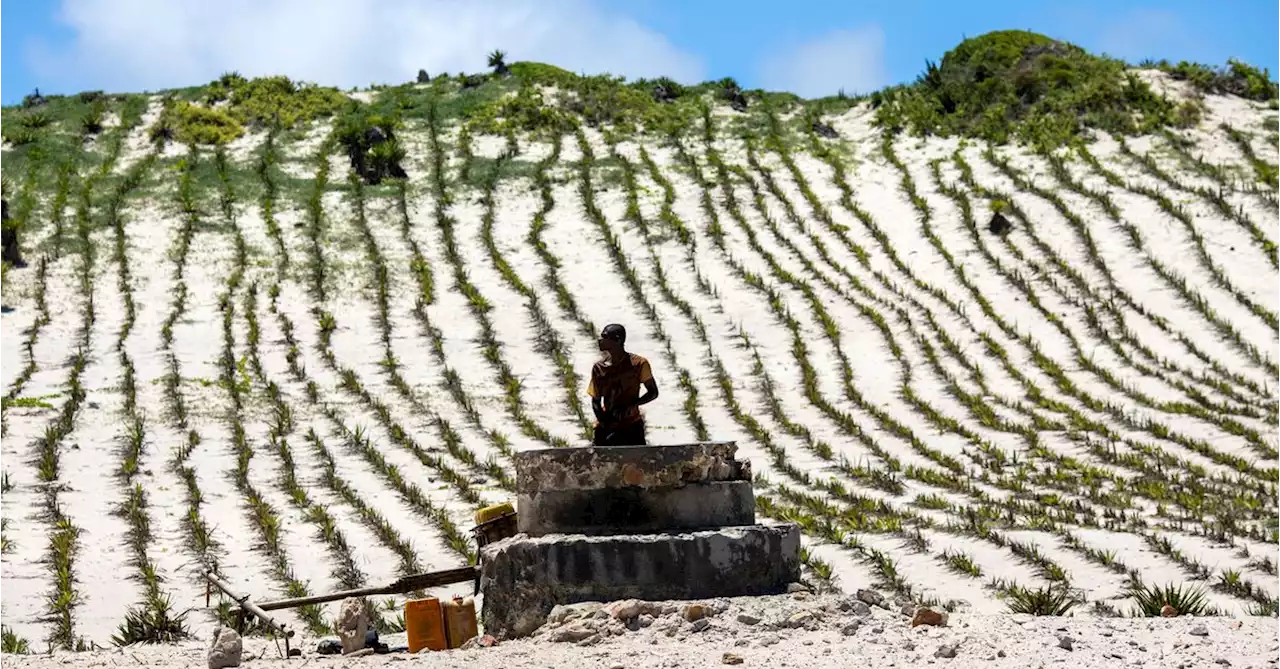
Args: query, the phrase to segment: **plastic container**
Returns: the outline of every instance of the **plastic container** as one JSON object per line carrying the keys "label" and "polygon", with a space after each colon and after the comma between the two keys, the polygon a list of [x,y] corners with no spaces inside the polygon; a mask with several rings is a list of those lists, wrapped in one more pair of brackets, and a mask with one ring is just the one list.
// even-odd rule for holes
{"label": "plastic container", "polygon": [[472,531],[478,547],[482,547],[486,545],[517,534],[517,516],[514,508],[509,502],[480,509],[475,515],[476,525]]}
{"label": "plastic container", "polygon": [[475,605],[472,597],[465,598],[456,594],[451,601],[442,601],[441,605],[448,644],[449,648],[459,648],[467,641],[478,635],[478,629]]}
{"label": "plastic container", "polygon": [[446,650],[448,646],[441,603],[436,597],[428,597],[424,599],[408,600],[405,604],[405,628],[409,653],[415,653],[423,649],[436,650]]}

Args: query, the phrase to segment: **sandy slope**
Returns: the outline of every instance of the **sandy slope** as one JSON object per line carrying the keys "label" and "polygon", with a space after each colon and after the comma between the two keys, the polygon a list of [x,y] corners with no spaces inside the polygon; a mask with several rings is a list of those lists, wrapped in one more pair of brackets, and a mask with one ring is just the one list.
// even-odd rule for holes
{"label": "sandy slope", "polygon": [[[1040,154],[1002,146],[1012,179],[976,144],[941,138],[897,137],[891,145],[903,168],[887,161],[866,106],[830,119],[846,149],[843,176],[803,140],[787,156],[733,134],[726,111],[709,146],[694,132],[681,146],[626,139],[614,155],[597,128],[583,133],[596,162],[591,195],[604,223],[592,219],[581,191],[578,139],[566,134],[547,186],[553,202],[534,245],[534,215],[543,204],[530,167],[552,150],[546,139],[521,138],[518,173],[495,188],[492,237],[500,259],[539,297],[535,307],[500,270],[484,241],[481,192],[459,186],[456,126],[440,133],[457,258],[449,258],[430,173],[428,129],[416,120],[403,131],[409,173],[403,230],[396,193],[386,186],[366,189],[367,248],[340,156],[332,155],[317,240],[327,283],[323,297],[311,290],[313,250],[306,203],[324,127],[279,140],[280,173],[304,180],[278,193],[273,231],[251,187],[264,135],[253,132],[229,147],[234,219],[225,221],[209,188],[182,275],[188,293],[167,347],[160,330],[175,306],[176,179],[122,207],[137,319],[122,348],[137,370],[138,404],[148,430],[138,482],[148,490],[152,539],[146,551],[168,591],[202,638],[213,628],[197,578],[202,559],[213,559],[231,582],[261,598],[285,592],[251,506],[232,482],[238,459],[219,359],[226,347],[248,380],[242,417],[251,450],[248,482],[280,517],[280,564],[311,593],[336,586],[340,575],[381,583],[407,570],[458,565],[464,556],[445,541],[449,524],[466,531],[474,504],[507,499],[511,451],[548,446],[535,432],[579,444],[583,427],[571,408],[570,391],[586,406],[585,377],[597,356],[593,334],[608,321],[626,324],[631,348],[652,360],[663,397],[646,407],[652,443],[732,438],[764,479],[759,490],[780,516],[814,521],[804,545],[848,592],[882,580],[873,556],[882,551],[915,594],[955,604],[957,626],[909,633],[893,626],[856,645],[834,631],[788,634],[778,645],[741,648],[748,664],[932,659],[933,645],[970,635],[954,662],[978,662],[1005,643],[1006,661],[1122,662],[1247,664],[1271,653],[1267,619],[1209,620],[1210,636],[1191,638],[1185,621],[1062,621],[1081,642],[1070,652],[1054,648],[1056,620],[1024,625],[1008,618],[992,579],[1038,588],[1057,570],[1084,600],[1079,617],[1131,606],[1122,589],[1130,571],[1150,584],[1187,583],[1200,570],[1214,583],[1237,571],[1255,594],[1210,588],[1208,601],[1233,617],[1280,593],[1266,530],[1275,523],[1274,481],[1258,470],[1276,467],[1277,331],[1268,322],[1280,309],[1280,280],[1254,235],[1280,240],[1275,194],[1216,182],[1173,153],[1166,137],[1127,138],[1133,158],[1106,136],[1089,148],[1107,173],[1064,153],[1065,173],[1089,193],[1071,191]],[[84,535],[73,576],[85,599],[73,610],[74,634],[104,645],[142,591],[126,543],[127,522],[111,511],[130,491],[116,475],[125,425],[118,337],[124,316],[110,229],[95,233],[94,323],[84,323],[76,253],[50,259],[45,296],[51,314],[30,351],[36,369],[18,394],[51,404],[6,411],[4,519],[3,623],[40,650],[53,627],[47,611],[54,580],[44,563],[53,526],[34,459],[67,397],[68,357],[84,326],[91,330],[86,403],[59,449],[58,501]],[[719,645],[625,636],[582,651],[587,665],[650,666],[640,653],[693,665],[717,661],[733,640],[712,628]],[[1209,98],[1210,118],[1192,132],[1193,154],[1236,169],[1249,167],[1219,123],[1260,135],[1265,111],[1237,100]],[[12,272],[0,323],[6,391],[28,361],[24,331],[34,319],[34,268]],[[1212,499],[1264,499],[1224,529],[1190,519],[1199,500],[1184,483],[1211,480]],[[548,662],[557,649],[537,640],[473,652],[512,667]],[[995,203],[969,186],[1003,192],[1026,216],[1005,239],[985,231]],[[305,500],[289,493],[270,386],[294,419],[284,438]],[[568,392],[550,349],[539,344],[539,315],[559,339],[580,383]],[[237,267],[235,232],[247,245],[243,279],[231,296],[231,340],[223,339],[221,300]],[[140,127],[125,137],[117,172],[139,163],[149,146]],[[170,352],[190,416],[182,427],[169,410]],[[387,347],[377,301],[375,255],[388,272]],[[218,542],[206,557],[193,548],[193,508]],[[473,136],[472,154],[493,159],[506,147],[503,138]],[[493,307],[479,316],[460,292],[456,270]],[[620,164],[632,168],[640,220],[630,217]],[[505,367],[518,382],[524,426],[499,378]],[[968,519],[994,512],[993,534],[974,533]],[[430,295],[419,286],[414,247],[430,270]],[[48,248],[49,230],[35,227],[29,256]],[[1059,513],[1054,529],[1029,518],[1029,508]],[[317,311],[330,313],[335,327],[326,350]],[[1228,218],[1204,193],[1220,191],[1235,213]],[[492,357],[478,339],[488,324],[498,344]],[[1166,193],[1188,224],[1146,193]],[[129,649],[144,661],[163,661],[167,651]],[[388,352],[409,390],[396,385],[386,366]],[[132,577],[113,590],[100,585],[107,574]],[[1064,210],[1014,179],[1060,197]],[[723,188],[712,156],[734,175]],[[374,402],[347,386],[348,371]],[[1150,155],[1163,177],[1137,163]],[[978,575],[953,567],[967,556]]]}

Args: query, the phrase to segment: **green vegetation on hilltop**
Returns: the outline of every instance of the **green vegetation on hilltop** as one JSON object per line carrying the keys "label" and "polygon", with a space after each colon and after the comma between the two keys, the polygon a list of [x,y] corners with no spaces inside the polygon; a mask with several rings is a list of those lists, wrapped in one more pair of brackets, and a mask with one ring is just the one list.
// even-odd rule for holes
{"label": "green vegetation on hilltop", "polygon": [[1181,61],[1175,65],[1166,60],[1156,62],[1144,61],[1140,66],[1158,69],[1167,73],[1176,80],[1187,81],[1198,91],[1205,94],[1234,95],[1255,101],[1264,102],[1275,100],[1280,96],[1280,85],[1270,79],[1268,69],[1260,70],[1233,58],[1227,60],[1227,66],[1220,68],[1214,68],[1204,64]]}
{"label": "green vegetation on hilltop", "polygon": [[918,134],[965,135],[1001,143],[1014,139],[1045,146],[1061,144],[1089,128],[1128,134],[1148,132],[1167,126],[1183,127],[1199,121],[1200,109],[1193,101],[1177,103],[1159,95],[1122,61],[1088,53],[1081,47],[1027,31],[996,31],[966,40],[945,54],[939,64],[930,63],[914,84],[894,87],[871,96],[878,124],[892,131],[909,130]]}
{"label": "green vegetation on hilltop", "polygon": [[247,79],[237,73],[228,73],[205,87],[187,92],[196,96],[196,100],[181,99],[175,96],[169,98],[159,120],[151,129],[152,139],[174,139],[184,144],[192,143],[218,145],[232,141],[243,134],[245,126],[272,126],[288,129],[314,119],[334,115],[350,100],[336,89],[293,81],[283,76],[277,76]]}

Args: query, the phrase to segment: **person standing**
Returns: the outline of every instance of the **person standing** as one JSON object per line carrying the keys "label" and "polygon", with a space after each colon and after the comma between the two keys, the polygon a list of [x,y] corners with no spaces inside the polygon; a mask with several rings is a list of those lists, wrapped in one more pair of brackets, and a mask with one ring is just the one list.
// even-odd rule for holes
{"label": "person standing", "polygon": [[[598,343],[600,350],[605,354],[604,358],[593,365],[587,391],[592,400],[592,408],[597,420],[593,443],[598,446],[617,446],[646,445],[645,420],[639,407],[658,398],[659,390],[648,359],[638,354],[625,350],[626,330],[621,324],[609,324],[602,329]],[[642,386],[645,394],[639,394]]]}

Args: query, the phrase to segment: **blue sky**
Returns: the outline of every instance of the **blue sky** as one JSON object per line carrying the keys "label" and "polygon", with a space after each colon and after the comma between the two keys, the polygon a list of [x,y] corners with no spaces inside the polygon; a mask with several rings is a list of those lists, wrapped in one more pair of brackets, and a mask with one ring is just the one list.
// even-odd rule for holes
{"label": "blue sky", "polygon": [[1030,29],[1132,61],[1148,57],[1222,64],[1231,56],[1270,70],[1274,79],[1280,67],[1280,10],[1274,0],[1171,1],[1162,3],[1111,1],[1039,2],[992,0],[986,2],[811,0],[470,0],[30,0],[4,3],[0,24],[0,97],[5,105],[15,103],[37,86],[48,93],[73,93],[81,90],[142,91],[202,83],[232,69],[250,76],[276,74],[341,87],[409,81],[420,66],[432,73],[482,70],[486,51],[502,47],[512,60],[544,60],[578,72],[609,72],[630,77],[667,75],[688,82],[732,76],[745,86],[790,90],[810,98],[844,90],[858,93],[913,79],[928,59],[936,59],[965,37],[1000,29]]}

